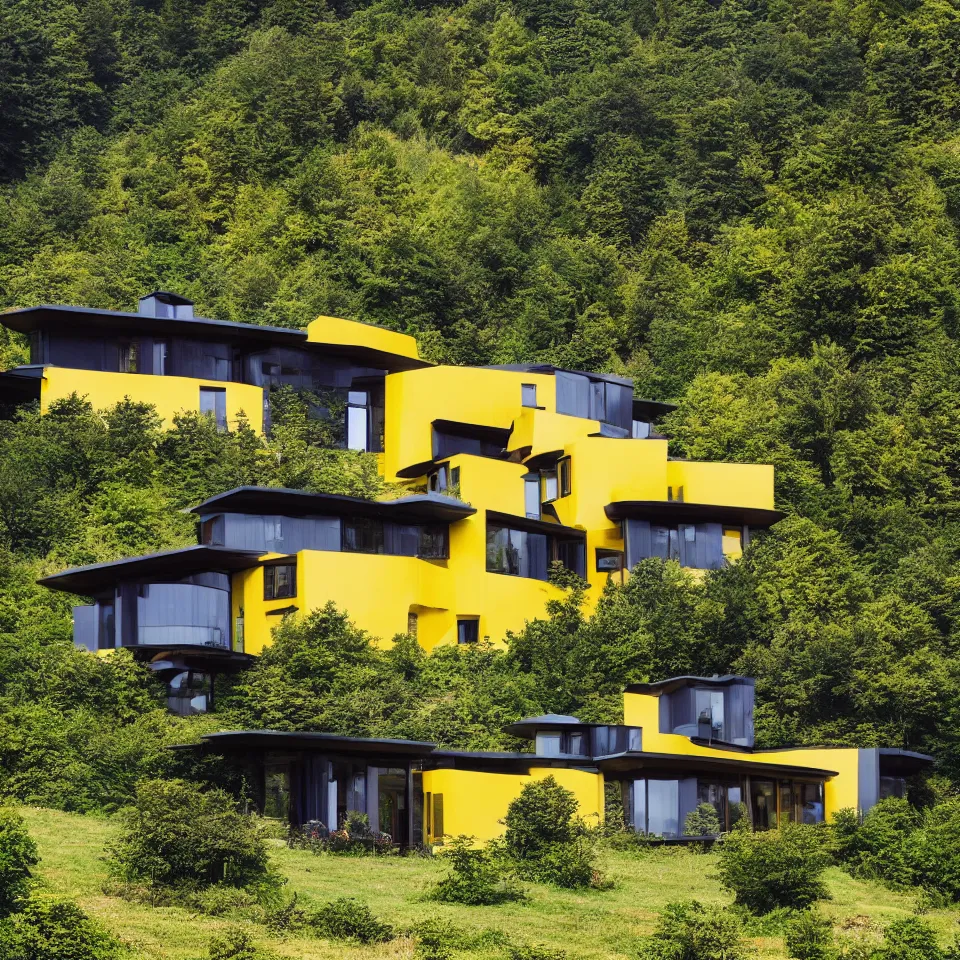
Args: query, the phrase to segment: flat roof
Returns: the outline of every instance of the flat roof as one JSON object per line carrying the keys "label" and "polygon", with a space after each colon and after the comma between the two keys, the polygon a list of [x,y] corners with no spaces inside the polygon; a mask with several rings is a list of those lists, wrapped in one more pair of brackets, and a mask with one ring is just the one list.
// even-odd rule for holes
{"label": "flat roof", "polygon": [[707,522],[728,523],[758,527],[769,527],[783,519],[787,515],[780,511],[757,508],[676,501],[623,500],[609,503],[604,508],[606,516],[612,521],[631,519],[685,523]]}
{"label": "flat roof", "polygon": [[685,687],[696,686],[703,686],[722,687],[734,684],[740,684],[755,687],[755,682],[754,678],[741,675],[728,675],[705,677],[689,675],[683,675],[652,682],[641,682],[629,684],[624,688],[624,693],[659,695],[663,693],[670,693]]}
{"label": "flat roof", "polygon": [[84,330],[125,331],[135,330],[139,333],[165,335],[176,334],[189,337],[218,336],[235,340],[304,345],[308,342],[306,330],[218,320],[200,317],[153,317],[138,313],[77,306],[47,304],[13,310],[0,315],[0,324],[22,333],[51,328],[79,329],[81,320]]}
{"label": "flat roof", "polygon": [[191,508],[190,512],[201,515],[225,513],[257,514],[266,513],[299,516],[365,516],[410,523],[433,522],[453,522],[475,514],[477,509],[459,500],[436,493],[415,494],[392,500],[376,501],[362,498],[273,487],[241,486],[214,496]]}
{"label": "flat roof", "polygon": [[196,573],[221,571],[230,572],[246,569],[255,565],[259,557],[264,555],[263,551],[239,550],[213,546],[195,545],[188,547],[73,568],[39,579],[37,583],[49,588],[87,596],[108,588],[120,581],[145,578],[168,577],[182,578]]}
{"label": "flat roof", "polygon": [[407,755],[421,757],[431,755],[437,746],[433,743],[421,741],[356,737],[325,733],[266,730],[241,730],[202,735],[203,744],[231,750],[266,749],[315,749],[324,747],[369,754]]}
{"label": "flat roof", "polygon": [[838,775],[838,771],[793,764],[778,764],[743,759],[736,756],[720,758],[693,755],[644,752],[628,752],[594,759],[594,763],[601,771],[621,774],[644,770],[668,773],[680,772],[691,773],[700,770],[709,773],[745,773],[781,777],[806,777],[820,779],[828,779]]}

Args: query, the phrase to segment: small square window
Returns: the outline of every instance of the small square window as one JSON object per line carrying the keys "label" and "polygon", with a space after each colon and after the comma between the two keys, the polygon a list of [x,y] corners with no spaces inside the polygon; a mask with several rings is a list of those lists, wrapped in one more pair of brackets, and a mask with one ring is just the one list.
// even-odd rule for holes
{"label": "small square window", "polygon": [[537,400],[537,389],[535,384],[522,384],[521,388],[522,400],[522,406],[532,408],[538,407]]}
{"label": "small square window", "polygon": [[264,567],[264,600],[271,600],[296,597],[296,562],[287,564],[272,564]]}
{"label": "small square window", "polygon": [[458,629],[458,644],[462,644],[477,643],[479,639],[479,620],[474,618],[469,619],[458,619],[457,623]]}
{"label": "small square window", "polygon": [[620,571],[623,567],[623,553],[619,551],[598,548],[596,551],[596,570],[599,572],[607,572],[611,573]]}

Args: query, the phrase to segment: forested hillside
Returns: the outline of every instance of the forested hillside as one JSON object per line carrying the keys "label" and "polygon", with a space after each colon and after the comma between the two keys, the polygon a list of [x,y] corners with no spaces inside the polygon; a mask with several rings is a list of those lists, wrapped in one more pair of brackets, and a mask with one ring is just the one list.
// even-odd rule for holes
{"label": "forested hillside", "polygon": [[[331,612],[295,627],[236,688],[220,721],[335,728],[489,746],[500,722],[544,710],[610,716],[622,682],[683,672],[743,671],[757,675],[761,742],[907,746],[939,753],[948,772],[960,773],[960,618],[957,508],[960,477],[960,3],[955,0],[472,0],[459,4],[348,0],[9,0],[0,12],[0,307],[60,302],[131,310],[141,294],[158,286],[191,296],[203,316],[298,327],[320,314],[341,315],[416,334],[427,358],[452,363],[537,361],[633,376],[639,395],[680,404],[664,425],[676,456],[775,463],[778,506],[792,515],[749,549],[741,565],[696,582],[673,565],[646,565],[625,589],[612,589],[591,622],[571,603],[513,638],[508,652],[446,650],[427,658],[406,643],[387,655],[371,649]],[[31,585],[39,571],[185,542],[192,535],[177,509],[235,482],[262,482],[371,493],[377,484],[363,459],[315,450],[295,413],[267,446],[245,431],[223,438],[187,418],[164,438],[140,408],[101,414],[70,404],[42,423],[30,411],[0,430],[0,792],[84,809],[121,800],[136,772],[172,763],[157,745],[187,734],[163,713],[145,676],[123,661],[95,665],[69,650],[69,608]],[[25,344],[0,332],[0,364],[22,362]],[[58,756],[64,784],[41,778]]]}

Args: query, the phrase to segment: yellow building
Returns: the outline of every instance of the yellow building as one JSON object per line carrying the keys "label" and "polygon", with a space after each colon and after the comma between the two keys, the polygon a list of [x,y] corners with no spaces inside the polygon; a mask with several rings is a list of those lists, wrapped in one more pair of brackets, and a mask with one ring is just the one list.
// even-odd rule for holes
{"label": "yellow building", "polygon": [[297,826],[312,821],[334,827],[353,809],[367,813],[372,823],[402,845],[441,844],[445,837],[468,835],[487,842],[501,834],[507,808],[529,782],[551,776],[576,796],[579,816],[594,825],[604,817],[606,785],[617,784],[625,822],[633,830],[670,841],[684,841],[686,817],[704,803],[713,806],[722,832],[744,817],[757,830],[772,829],[784,822],[820,823],[846,807],[866,812],[883,797],[904,795],[907,778],[929,766],[931,757],[895,749],[837,748],[758,750],[753,745],[754,682],[745,676],[683,677],[626,688],[624,725],[585,724],[570,716],[549,715],[521,720],[505,728],[509,734],[532,741],[532,752],[500,753],[441,750],[431,743],[339,737],[324,734],[239,731],[205,736],[202,748],[244,764],[248,782],[259,786],[258,805],[269,816],[287,819]]}
{"label": "yellow building", "polygon": [[97,408],[126,397],[153,403],[167,422],[180,410],[205,410],[228,428],[243,414],[266,430],[270,391],[284,385],[309,393],[317,415],[332,421],[335,443],[380,454],[382,473],[406,495],[380,502],[276,489],[245,488],[224,492],[195,507],[201,548],[66,571],[43,582],[94,599],[94,604],[75,608],[76,642],[97,651],[123,646],[160,665],[172,684],[171,705],[189,712],[208,704],[211,675],[262,651],[282,615],[314,610],[332,601],[377,643],[390,643],[397,634],[414,634],[424,648],[485,640],[498,643],[566,594],[552,582],[554,571],[574,573],[589,584],[585,602],[592,607],[610,577],[620,580],[643,558],[675,559],[690,570],[712,570],[736,559],[753,532],[776,523],[771,466],[672,460],[655,423],[671,406],[635,398],[629,379],[539,365],[471,368],[429,365],[420,359],[414,338],[351,321],[321,317],[301,331],[195,318],[189,300],[156,292],[142,299],[138,314],[67,307],[35,307],[2,315],[5,325],[30,334],[33,365],[0,376],[0,394],[33,389],[43,406],[73,393],[86,395]]}

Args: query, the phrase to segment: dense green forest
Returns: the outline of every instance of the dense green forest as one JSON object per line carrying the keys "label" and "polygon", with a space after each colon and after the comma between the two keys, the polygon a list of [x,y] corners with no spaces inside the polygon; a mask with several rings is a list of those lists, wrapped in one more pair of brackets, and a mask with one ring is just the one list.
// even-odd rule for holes
{"label": "dense green forest", "polygon": [[[683,672],[745,671],[758,677],[760,742],[900,745],[938,753],[948,774],[960,775],[960,617],[957,507],[960,478],[960,82],[960,3],[955,0],[474,0],[446,5],[425,0],[9,0],[0,14],[0,307],[59,302],[125,309],[155,286],[190,295],[204,316],[298,327],[321,313],[345,316],[416,334],[427,358],[456,364],[539,360],[633,376],[639,395],[679,403],[664,425],[675,456],[775,463],[778,505],[791,516],[750,547],[739,565],[696,582],[673,564],[645,564],[625,588],[611,588],[591,621],[572,599],[510,639],[508,650],[441,650],[427,658],[407,641],[381,653],[332,609],[283,627],[277,645],[227,695],[221,715],[192,722],[170,719],[144,671],[121,657],[99,662],[69,648],[69,603],[33,585],[38,573],[191,540],[181,507],[243,481],[376,494],[375,470],[363,457],[318,449],[292,404],[268,443],[244,429],[222,436],[194,417],[161,435],[149,411],[130,403],[107,413],[69,402],[42,420],[29,409],[0,429],[0,793],[83,810],[122,803],[137,776],[173,768],[166,744],[212,724],[237,722],[414,736],[485,748],[500,743],[498,725],[523,713],[579,711],[586,718],[614,716],[622,682]],[[0,364],[22,361],[25,344],[0,332]]]}

